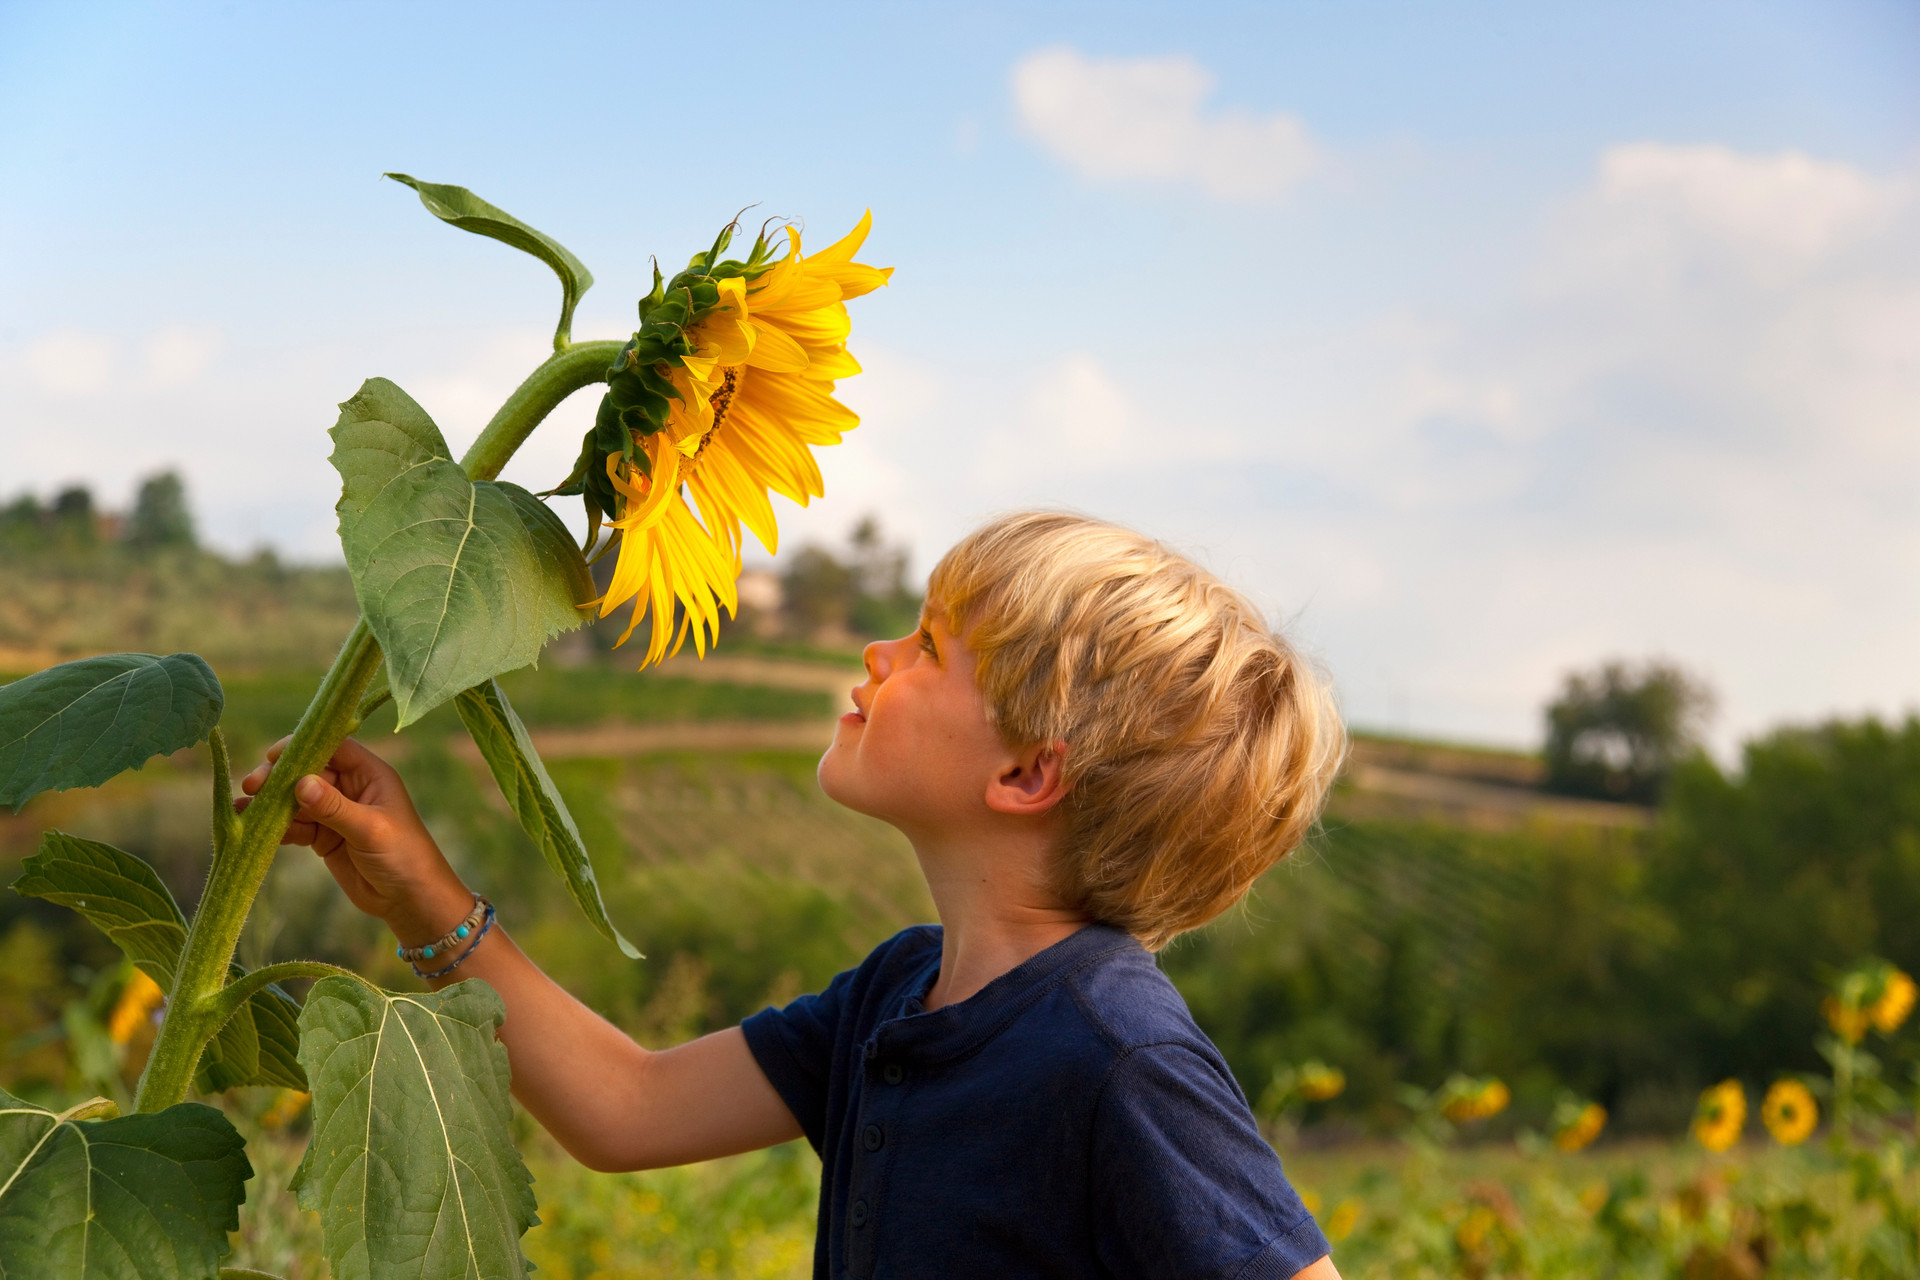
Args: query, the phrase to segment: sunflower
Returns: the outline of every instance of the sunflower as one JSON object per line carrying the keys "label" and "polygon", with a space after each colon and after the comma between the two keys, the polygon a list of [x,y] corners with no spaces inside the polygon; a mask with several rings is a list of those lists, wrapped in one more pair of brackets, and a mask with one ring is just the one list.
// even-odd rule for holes
{"label": "sunflower", "polygon": [[1710,1151],[1718,1152],[1727,1150],[1738,1140],[1745,1125],[1747,1105],[1743,1087],[1737,1079],[1728,1079],[1704,1091],[1699,1102],[1692,1128],[1696,1139]]}
{"label": "sunflower", "polygon": [[1883,1034],[1890,1034],[1902,1024],[1913,1010],[1920,991],[1911,977],[1898,969],[1891,969],[1885,977],[1881,994],[1864,1010],[1874,1027]]}
{"label": "sunflower", "polygon": [[124,1046],[132,1040],[140,1027],[148,1022],[153,1011],[164,1002],[165,994],[154,980],[143,971],[136,968],[123,987],[108,1019],[108,1037],[114,1045]]}
{"label": "sunflower", "polygon": [[1298,1092],[1302,1099],[1311,1102],[1326,1101],[1338,1096],[1345,1090],[1346,1080],[1342,1070],[1311,1059],[1300,1068],[1298,1079]]}
{"label": "sunflower", "polygon": [[861,371],[845,345],[850,327],[845,301],[885,284],[892,272],[852,261],[871,228],[870,212],[847,236],[818,254],[804,255],[799,230],[786,227],[787,253],[774,257],[763,234],[745,262],[718,262],[730,233],[643,303],[643,327],[615,367],[609,392],[571,484],[587,495],[590,520],[597,521],[596,501],[619,514],[609,522],[620,542],[612,584],[598,603],[603,618],[628,600],[635,603],[623,643],[644,617],[654,619],[645,666],[677,650],[691,631],[699,653],[717,636],[720,609],[733,613],[745,531],[772,553],[779,535],[769,495],[776,492],[802,505],[825,492],[812,447],[837,443],[859,420],[833,397],[836,380]]}
{"label": "sunflower", "polygon": [[1780,1079],[1770,1087],[1762,1103],[1761,1116],[1764,1124],[1776,1141],[1785,1146],[1797,1145],[1805,1141],[1813,1132],[1818,1122],[1818,1106],[1808,1087],[1798,1080]]}
{"label": "sunflower", "polygon": [[1606,1109],[1597,1103],[1589,1102],[1583,1104],[1574,1099],[1568,1099],[1555,1109],[1554,1117],[1555,1129],[1553,1141],[1558,1150],[1569,1153],[1581,1150],[1592,1143],[1604,1129],[1608,1116]]}
{"label": "sunflower", "polygon": [[1835,996],[1829,995],[1823,1001],[1821,1008],[1824,1016],[1834,1033],[1849,1045],[1857,1045],[1864,1036],[1870,1024],[1869,1016],[1866,1011]]}
{"label": "sunflower", "polygon": [[1443,1086],[1442,1114],[1452,1123],[1461,1124],[1488,1118],[1504,1110],[1511,1100],[1510,1090],[1505,1083],[1494,1077],[1478,1079],[1457,1075]]}

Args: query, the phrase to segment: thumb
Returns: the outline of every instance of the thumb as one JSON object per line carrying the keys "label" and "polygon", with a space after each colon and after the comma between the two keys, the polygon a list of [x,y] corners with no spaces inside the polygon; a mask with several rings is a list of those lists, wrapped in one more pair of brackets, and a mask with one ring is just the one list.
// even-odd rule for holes
{"label": "thumb", "polygon": [[310,774],[301,778],[293,789],[300,806],[299,818],[319,823],[358,843],[370,836],[378,816],[374,808],[351,801],[334,786],[319,776]]}

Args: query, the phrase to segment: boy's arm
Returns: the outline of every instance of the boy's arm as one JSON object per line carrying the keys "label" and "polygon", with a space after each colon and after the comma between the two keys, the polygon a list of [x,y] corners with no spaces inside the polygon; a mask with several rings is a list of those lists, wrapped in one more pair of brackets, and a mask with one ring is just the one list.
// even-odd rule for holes
{"label": "boy's arm", "polygon": [[[454,975],[431,982],[436,989],[468,977],[482,978],[500,994],[507,1014],[499,1036],[509,1051],[514,1096],[577,1160],[598,1171],[630,1170],[682,1164],[764,1147],[802,1136],[800,1126],[760,1069],[737,1026],[665,1051],[650,1052],[566,992],[539,969],[497,924]],[[416,814],[396,771],[351,739],[341,746],[323,775],[304,778],[295,790],[299,805],[285,841],[312,846],[356,906],[386,922],[403,945],[415,946],[439,937],[468,914],[474,901]],[[284,747],[284,741],[268,751],[269,761],[242,780],[242,791],[254,795]]]}

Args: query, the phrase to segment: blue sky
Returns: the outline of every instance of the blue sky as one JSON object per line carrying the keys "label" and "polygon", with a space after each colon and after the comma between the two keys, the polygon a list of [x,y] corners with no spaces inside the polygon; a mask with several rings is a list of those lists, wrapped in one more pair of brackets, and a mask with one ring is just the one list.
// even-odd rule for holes
{"label": "blue sky", "polygon": [[[982,514],[1027,503],[1069,504],[1170,538],[1254,593],[1326,662],[1359,724],[1527,743],[1561,671],[1611,655],[1667,655],[1719,687],[1721,743],[1775,722],[1920,704],[1920,173],[1920,10],[1909,4],[1456,4],[735,6],[722,19],[646,5],[505,8],[485,5],[68,5],[0,3],[0,496],[87,479],[111,503],[163,465],[183,470],[212,540],[318,559],[332,554],[331,406],[375,373],[407,386],[459,443],[540,355],[556,288],[539,264],[435,224],[382,169],[465,184],[564,241],[596,271],[575,335],[621,336],[653,253],[674,264],[741,206],[802,219],[815,243],[875,210],[868,260],[898,268],[893,287],[856,304],[854,348],[869,370],[843,387],[865,424],[822,458],[829,498],[784,520],[786,543],[834,539],[867,510],[913,544],[919,571]],[[535,438],[512,475],[543,488],[569,463],[592,405],[581,396]]]}

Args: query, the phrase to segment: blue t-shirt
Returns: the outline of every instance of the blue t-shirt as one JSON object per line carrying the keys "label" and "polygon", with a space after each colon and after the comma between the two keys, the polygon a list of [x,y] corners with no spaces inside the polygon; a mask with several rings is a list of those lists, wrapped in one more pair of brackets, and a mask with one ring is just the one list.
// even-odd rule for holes
{"label": "blue t-shirt", "polygon": [[1287,1181],[1228,1068],[1149,953],[1124,931],[1087,926],[990,983],[969,999],[928,1013],[921,1003],[940,969],[941,929],[924,925],[898,934],[821,992],[754,1015],[743,1026],[752,1053],[824,1161],[814,1270],[817,1280],[899,1277],[1004,1280],[1027,1277],[1276,1280],[1290,1276],[1330,1252],[1326,1239]]}

